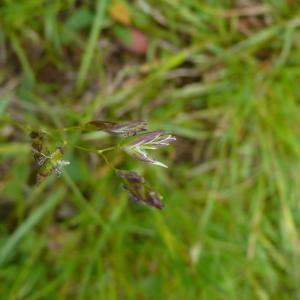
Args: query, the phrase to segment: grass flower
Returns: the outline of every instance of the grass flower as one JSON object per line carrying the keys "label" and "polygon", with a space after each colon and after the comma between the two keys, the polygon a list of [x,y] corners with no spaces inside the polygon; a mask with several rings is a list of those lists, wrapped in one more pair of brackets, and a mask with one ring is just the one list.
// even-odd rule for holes
{"label": "grass flower", "polygon": [[123,148],[129,155],[138,160],[155,165],[157,165],[168,168],[167,166],[161,162],[154,159],[148,156],[147,150],[152,150],[167,146],[172,142],[173,142],[177,139],[173,136],[165,133],[161,131],[154,131],[142,135],[134,141],[124,146]]}
{"label": "grass flower", "polygon": [[136,135],[147,130],[147,122],[141,121],[131,121],[123,123],[118,123],[107,121],[95,120],[88,123],[88,124],[93,126],[97,128],[98,130],[102,130],[108,133],[115,135],[119,135],[125,137],[135,136]]}
{"label": "grass flower", "polygon": [[62,147],[58,147],[51,153],[45,144],[44,138],[41,133],[33,130],[30,134],[32,141],[32,149],[33,157],[38,167],[37,169],[36,178],[37,183],[39,183],[52,174],[60,175],[62,171],[62,167],[70,164],[70,162],[63,159],[64,152]]}
{"label": "grass flower", "polygon": [[160,209],[164,207],[162,200],[162,196],[157,192],[150,187],[145,181],[144,177],[141,176],[137,173],[133,171],[118,170],[117,175],[123,179],[124,183],[124,187],[128,192],[130,198],[135,202],[144,204]]}

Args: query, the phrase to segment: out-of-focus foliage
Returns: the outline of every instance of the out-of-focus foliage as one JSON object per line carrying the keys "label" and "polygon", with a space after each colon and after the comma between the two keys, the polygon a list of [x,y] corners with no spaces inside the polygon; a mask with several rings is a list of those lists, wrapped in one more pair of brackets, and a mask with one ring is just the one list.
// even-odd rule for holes
{"label": "out-of-focus foliage", "polygon": [[[293,0],[204,0],[110,0],[21,0],[3,0],[0,4],[0,299],[282,299],[299,299],[300,261],[299,227],[300,215],[298,178],[300,167],[300,96],[298,84],[300,73],[300,2]],[[108,120],[121,123],[130,120],[148,120],[151,131],[164,130],[177,137],[176,142],[155,154],[155,159],[168,165],[168,169],[136,161],[129,156],[112,151],[107,153],[111,166],[123,170],[134,170],[164,197],[165,209],[159,210],[129,201],[114,171],[96,153],[87,153],[73,146],[85,147],[92,144],[97,150],[109,147],[118,137],[102,131],[87,132],[65,131],[64,127],[81,126],[92,120]],[[32,129],[51,132],[48,141],[54,150],[65,140],[64,159],[71,161],[59,178],[51,176],[37,186],[32,184],[32,161],[30,133]]]}

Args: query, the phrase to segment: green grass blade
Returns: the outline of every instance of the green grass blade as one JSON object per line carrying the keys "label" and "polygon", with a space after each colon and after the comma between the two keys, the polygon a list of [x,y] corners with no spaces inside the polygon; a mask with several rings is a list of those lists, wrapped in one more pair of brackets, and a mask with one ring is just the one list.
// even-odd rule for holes
{"label": "green grass blade", "polygon": [[21,225],[12,235],[6,242],[0,250],[0,267],[7,260],[17,245],[24,236],[44,217],[46,213],[52,209],[62,198],[65,192],[60,188],[56,193],[49,196],[42,205],[37,208]]}
{"label": "green grass blade", "polygon": [[100,32],[103,24],[106,9],[109,2],[109,0],[99,0],[97,4],[97,9],[93,25],[91,31],[86,49],[82,59],[77,80],[77,88],[79,91],[82,89],[87,77],[88,72],[92,61],[96,46],[97,40],[99,37]]}

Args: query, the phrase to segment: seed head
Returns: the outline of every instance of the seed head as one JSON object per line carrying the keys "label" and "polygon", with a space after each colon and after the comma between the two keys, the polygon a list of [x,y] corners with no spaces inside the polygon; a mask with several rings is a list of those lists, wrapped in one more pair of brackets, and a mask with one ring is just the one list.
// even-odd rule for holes
{"label": "seed head", "polygon": [[137,173],[133,171],[119,170],[116,171],[116,172],[118,176],[126,180],[131,183],[142,183],[144,182],[144,178]]}
{"label": "seed head", "polygon": [[153,131],[155,132],[150,132],[142,135],[134,141],[124,146],[124,149],[129,155],[138,160],[155,165],[157,165],[168,168],[166,165],[148,156],[146,150],[151,150],[160,148],[168,145],[176,140],[174,136],[165,133],[161,131]]}
{"label": "seed head", "polygon": [[137,173],[133,171],[118,170],[117,175],[123,179],[124,183],[124,187],[128,192],[130,199],[137,203],[141,203],[160,209],[164,207],[162,200],[162,196],[154,190],[146,183],[144,178]]}
{"label": "seed head", "polygon": [[147,127],[147,122],[141,121],[131,121],[123,123],[118,123],[107,121],[95,120],[88,123],[88,124],[93,126],[100,130],[106,131],[108,133],[125,137],[128,137],[137,135],[138,133],[146,131]]}

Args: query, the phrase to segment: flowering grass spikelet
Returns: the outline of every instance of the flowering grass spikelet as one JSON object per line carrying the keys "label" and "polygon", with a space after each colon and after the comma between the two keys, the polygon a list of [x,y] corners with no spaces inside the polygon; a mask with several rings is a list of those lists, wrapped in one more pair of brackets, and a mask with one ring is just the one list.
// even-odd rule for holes
{"label": "flowering grass spikelet", "polygon": [[127,191],[129,195],[130,199],[137,203],[141,203],[160,209],[164,208],[164,204],[162,201],[162,196],[146,183],[145,179],[137,173],[133,171],[117,170],[116,174],[123,179],[124,187]]}
{"label": "flowering grass spikelet", "polygon": [[97,120],[94,120],[88,123],[88,124],[93,126],[97,128],[98,130],[102,130],[108,133],[125,137],[135,136],[136,135],[147,130],[147,122],[143,121],[130,121],[123,123],[118,123],[114,122]]}
{"label": "flowering grass spikelet", "polygon": [[124,151],[134,158],[141,161],[155,165],[161,166],[167,168],[167,166],[161,162],[154,159],[148,156],[147,150],[153,150],[167,146],[172,142],[173,142],[177,139],[175,137],[162,131],[152,131],[154,132],[149,132],[142,135],[134,141],[124,146]]}
{"label": "flowering grass spikelet", "polygon": [[45,144],[44,138],[41,133],[33,130],[30,134],[32,141],[32,151],[34,159],[38,167],[36,174],[36,180],[39,185],[42,181],[53,173],[59,176],[62,172],[61,166],[70,165],[70,161],[63,160],[63,156],[64,152],[62,147],[58,147],[51,153]]}

